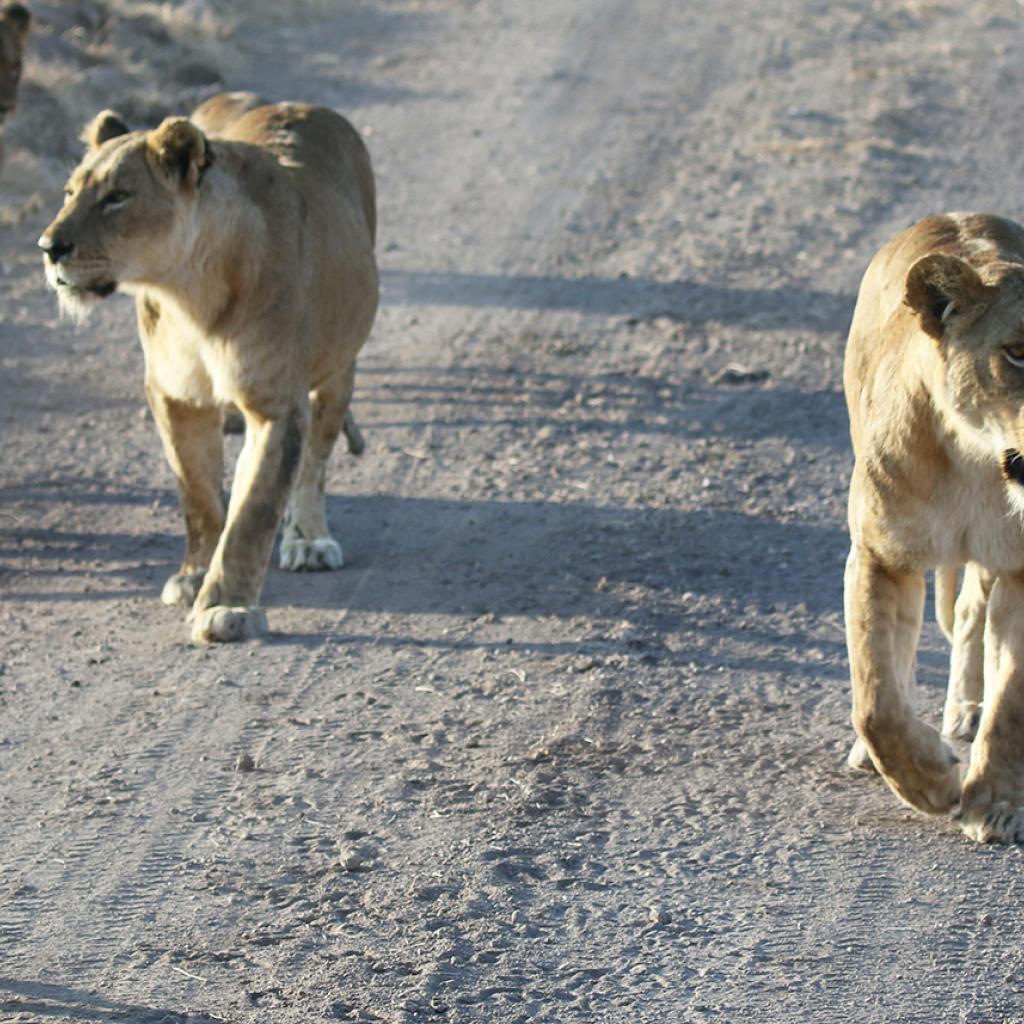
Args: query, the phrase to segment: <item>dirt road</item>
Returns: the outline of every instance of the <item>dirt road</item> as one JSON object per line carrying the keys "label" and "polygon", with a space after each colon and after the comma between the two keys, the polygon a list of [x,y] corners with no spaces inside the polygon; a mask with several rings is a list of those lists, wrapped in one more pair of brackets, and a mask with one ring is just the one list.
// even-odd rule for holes
{"label": "dirt road", "polygon": [[[0,1020],[308,1024],[333,1021],[568,1022],[1024,1022],[1019,904],[1022,851],[974,847],[952,825],[904,810],[878,781],[843,770],[850,734],[841,605],[849,451],[840,382],[843,338],[860,274],[877,245],[919,215],[961,207],[1024,218],[1024,16],[1017,2],[616,0],[98,3],[41,4],[0,194]],[[363,459],[336,456],[328,511],[349,563],[338,575],[268,574],[269,643],[203,649],[188,644],[181,615],[157,601],[182,545],[176,497],[144,404],[131,304],[115,297],[79,329],[58,320],[33,243],[55,209],[83,118],[109,104],[148,124],[221,86],[335,105],[366,134],[378,171],[384,304],[358,378],[355,409],[369,442]],[[938,720],[946,653],[929,625],[920,670],[932,717]]]}

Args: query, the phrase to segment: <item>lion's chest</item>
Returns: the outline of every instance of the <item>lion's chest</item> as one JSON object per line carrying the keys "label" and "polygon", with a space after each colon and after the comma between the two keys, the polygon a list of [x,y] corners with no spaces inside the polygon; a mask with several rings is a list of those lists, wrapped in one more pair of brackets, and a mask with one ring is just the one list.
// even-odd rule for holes
{"label": "lion's chest", "polygon": [[1006,487],[1001,480],[987,488],[972,488],[969,481],[952,481],[941,501],[927,513],[927,525],[935,550],[935,561],[941,565],[974,561],[993,571],[1017,571],[1024,567],[1024,521],[1008,499]]}
{"label": "lion's chest", "polygon": [[205,336],[189,324],[179,322],[167,326],[142,340],[149,375],[167,395],[181,401],[201,405],[224,404],[236,400],[242,378],[242,367],[235,345]]}
{"label": "lion's chest", "polygon": [[1018,571],[1024,569],[1024,487],[1021,509],[1015,508],[1009,499],[1006,484],[990,469],[982,473],[952,473],[936,481],[927,500],[908,500],[906,495],[880,490],[855,473],[855,485],[851,492],[851,526],[854,538],[865,541],[880,555],[893,564],[911,566],[923,571],[940,566],[975,562],[993,571]]}

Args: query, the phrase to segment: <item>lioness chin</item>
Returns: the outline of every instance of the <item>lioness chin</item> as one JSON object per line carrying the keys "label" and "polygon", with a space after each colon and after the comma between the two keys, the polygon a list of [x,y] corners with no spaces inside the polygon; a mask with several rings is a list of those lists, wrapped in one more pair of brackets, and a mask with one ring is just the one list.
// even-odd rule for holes
{"label": "lioness chin", "polygon": [[[940,814],[952,811],[965,833],[979,842],[1024,842],[1024,456],[1024,228],[1000,218],[978,214],[955,214],[925,219],[890,241],[874,258],[862,282],[848,342],[844,379],[855,459],[849,502],[851,549],[845,576],[846,627],[853,688],[853,721],[860,740],[850,757],[855,761],[862,747],[898,797],[919,810]],[[914,669],[925,594],[924,572],[937,569],[939,618],[953,640],[950,685],[943,725],[946,734],[967,737],[977,729],[963,783],[956,759],[935,730],[916,717]],[[963,586],[954,606],[955,569],[965,565]]]}
{"label": "lioness chin", "polygon": [[[359,438],[349,411],[358,352],[369,334],[378,302],[378,278],[374,255],[375,195],[369,156],[355,129],[339,115],[322,108],[299,104],[264,105],[245,93],[209,99],[188,118],[169,118],[154,131],[130,131],[116,114],[105,110],[85,129],[86,155],[67,183],[65,205],[41,237],[46,275],[63,308],[78,316],[118,289],[134,294],[145,363],[145,391],[181,495],[187,548],[179,571],[167,580],[161,597],[166,604],[191,606],[192,638],[201,641],[245,639],[268,628],[258,600],[276,532],[284,515],[280,565],[288,569],[336,569],[342,565],[342,551],[328,531],[324,505],[326,463],[339,432]],[[223,502],[222,411],[230,402],[242,412],[247,430],[228,505]]]}

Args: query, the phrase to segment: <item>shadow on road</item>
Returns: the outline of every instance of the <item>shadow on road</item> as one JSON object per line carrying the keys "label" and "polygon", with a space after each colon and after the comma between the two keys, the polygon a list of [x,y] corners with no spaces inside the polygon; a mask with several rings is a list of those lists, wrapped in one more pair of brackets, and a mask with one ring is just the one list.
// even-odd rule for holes
{"label": "shadow on road", "polygon": [[818,331],[847,329],[855,301],[854,295],[784,286],[779,288],[734,288],[691,281],[664,281],[641,277],[609,278],[478,274],[474,273],[385,270],[382,275],[383,301],[391,305],[438,305],[540,310],[573,310],[581,313],[632,316],[638,319],[664,317],[684,322],[713,321],[769,329],[800,328]]}
{"label": "shadow on road", "polygon": [[0,977],[0,1017],[19,1012],[25,1020],[54,1018],[96,1022],[130,1021],[134,1024],[213,1024],[219,1019],[193,1010],[181,1012],[106,999],[94,993],[53,984]]}
{"label": "shadow on road", "polygon": [[[355,406],[372,450],[374,429],[383,427],[452,429],[520,426],[533,431],[547,426],[573,434],[662,434],[685,439],[716,437],[745,441],[778,438],[806,447],[809,441],[843,452],[849,449],[848,421],[843,394],[837,390],[811,391],[784,386],[678,383],[639,373],[584,374],[524,371],[514,367],[384,367],[370,363],[360,367]],[[409,408],[409,416],[374,420],[361,411],[379,406]],[[451,404],[455,410],[441,417],[437,413],[438,405]]]}
{"label": "shadow on road", "polygon": [[[404,615],[519,616],[637,624],[653,635],[663,626],[676,631],[683,616],[725,625],[732,605],[759,606],[769,613],[777,607],[800,604],[814,612],[835,612],[841,605],[842,560],[848,542],[843,530],[720,510],[630,509],[579,503],[456,500],[365,496],[329,501],[331,523],[347,552],[350,566],[338,574],[313,577],[271,572],[266,586],[267,603],[316,608],[339,607]],[[822,572],[831,572],[835,587],[821,587]]]}
{"label": "shadow on road", "polygon": [[[698,609],[702,600],[764,605],[806,603],[814,613],[839,608],[846,535],[842,529],[720,509],[627,508],[572,501],[465,500],[365,495],[328,498],[329,521],[346,551],[349,566],[340,573],[293,574],[271,569],[263,594],[268,606],[363,609],[403,614],[582,616],[657,624],[659,617],[679,617],[687,600]],[[92,600],[157,595],[159,583],[176,565],[182,539],[155,528],[152,533],[104,533],[10,526],[0,530],[0,584],[6,570],[30,579],[11,591],[0,586],[0,600]],[[66,480],[62,497],[74,503],[134,502],[130,495],[113,495],[84,480],[78,493]],[[820,586],[824,570],[836,578],[832,590]]]}

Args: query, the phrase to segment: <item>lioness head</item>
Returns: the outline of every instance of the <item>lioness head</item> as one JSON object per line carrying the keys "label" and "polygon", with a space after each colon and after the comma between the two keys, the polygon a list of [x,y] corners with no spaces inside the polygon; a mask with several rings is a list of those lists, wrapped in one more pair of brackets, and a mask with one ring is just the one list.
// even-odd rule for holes
{"label": "lioness head", "polygon": [[933,253],[919,259],[907,273],[905,301],[915,311],[922,329],[936,341],[945,371],[945,392],[958,416],[999,463],[1013,507],[1024,513],[1024,316],[1024,265],[994,262],[984,266],[981,272],[960,258],[946,253]]}
{"label": "lioness head", "polygon": [[62,309],[79,319],[86,314],[90,301],[111,295],[119,286],[141,283],[157,284],[172,279],[188,260],[196,229],[194,211],[197,188],[211,157],[203,132],[185,118],[168,118],[155,130],[131,132],[116,113],[103,111],[82,134],[88,151],[65,185],[65,205],[39,239],[48,283],[56,290]]}
{"label": "lioness head", "polygon": [[28,10],[18,2],[0,7],[0,124],[15,111],[17,93],[22,71],[22,59],[31,19]]}

